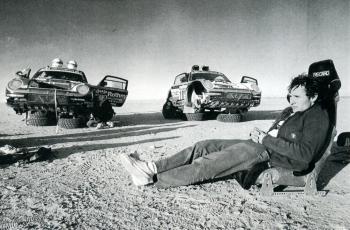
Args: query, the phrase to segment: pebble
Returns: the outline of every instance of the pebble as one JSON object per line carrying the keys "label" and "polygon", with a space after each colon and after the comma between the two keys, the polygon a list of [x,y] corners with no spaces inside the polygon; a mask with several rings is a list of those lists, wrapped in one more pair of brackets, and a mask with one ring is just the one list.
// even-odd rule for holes
{"label": "pebble", "polygon": [[11,186],[6,186],[7,189],[12,191],[16,191],[17,189],[15,187]]}

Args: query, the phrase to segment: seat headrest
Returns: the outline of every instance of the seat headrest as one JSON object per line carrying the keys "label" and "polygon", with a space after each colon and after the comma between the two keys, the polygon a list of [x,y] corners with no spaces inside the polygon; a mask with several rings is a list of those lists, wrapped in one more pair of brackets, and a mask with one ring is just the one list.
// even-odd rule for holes
{"label": "seat headrest", "polygon": [[328,59],[329,60],[325,60],[312,63],[309,67],[308,74],[309,76],[316,77],[321,85],[324,87],[326,87],[330,90],[334,92],[338,91],[341,87],[341,83],[333,62],[332,60]]}

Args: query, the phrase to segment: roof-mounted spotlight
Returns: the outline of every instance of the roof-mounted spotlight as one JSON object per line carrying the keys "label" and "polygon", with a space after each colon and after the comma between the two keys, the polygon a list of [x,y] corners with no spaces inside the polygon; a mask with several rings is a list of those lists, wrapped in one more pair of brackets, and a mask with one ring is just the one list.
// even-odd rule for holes
{"label": "roof-mounted spotlight", "polygon": [[199,70],[199,66],[197,65],[193,65],[192,67],[192,71],[198,71]]}
{"label": "roof-mounted spotlight", "polygon": [[51,67],[59,68],[62,67],[63,63],[62,59],[58,58],[54,58],[56,59],[53,59],[51,63]]}
{"label": "roof-mounted spotlight", "polygon": [[203,71],[209,71],[209,66],[203,65],[202,68]]}
{"label": "roof-mounted spotlight", "polygon": [[71,60],[67,62],[67,67],[68,69],[72,69],[76,70],[77,68],[77,62],[75,60]]}

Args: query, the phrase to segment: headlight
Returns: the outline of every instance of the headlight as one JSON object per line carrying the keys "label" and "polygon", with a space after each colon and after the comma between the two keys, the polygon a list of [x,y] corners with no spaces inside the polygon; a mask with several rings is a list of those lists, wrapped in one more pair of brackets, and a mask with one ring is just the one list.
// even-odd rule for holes
{"label": "headlight", "polygon": [[22,86],[23,84],[22,80],[18,79],[15,79],[11,80],[8,84],[8,88],[11,90],[16,90]]}
{"label": "headlight", "polygon": [[80,85],[78,85],[76,89],[78,93],[82,95],[86,95],[89,91],[89,86],[82,84]]}
{"label": "headlight", "polygon": [[204,87],[207,89],[213,89],[214,87],[213,83],[211,81],[207,80],[206,79],[203,83]]}

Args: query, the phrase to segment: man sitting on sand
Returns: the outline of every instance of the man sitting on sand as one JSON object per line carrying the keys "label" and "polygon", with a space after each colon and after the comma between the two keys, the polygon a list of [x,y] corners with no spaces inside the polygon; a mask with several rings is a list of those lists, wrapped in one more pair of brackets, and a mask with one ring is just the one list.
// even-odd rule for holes
{"label": "man sitting on sand", "polygon": [[280,116],[274,123],[267,133],[255,127],[250,134],[251,140],[211,140],[201,141],[169,157],[153,162],[145,162],[132,155],[121,155],[122,163],[131,176],[133,183],[138,186],[153,184],[158,187],[163,188],[194,184],[231,175],[240,171],[247,170],[259,163],[266,162],[273,167],[281,167],[297,171],[303,171],[308,169],[310,163],[318,152],[321,150],[326,140],[330,124],[329,117],[326,109],[321,106],[321,102],[318,98],[320,88],[315,78],[303,74],[293,78],[288,88],[289,94],[288,95],[290,106],[283,111]]}

